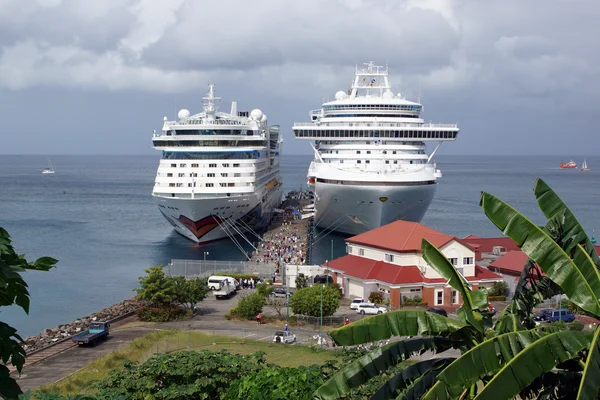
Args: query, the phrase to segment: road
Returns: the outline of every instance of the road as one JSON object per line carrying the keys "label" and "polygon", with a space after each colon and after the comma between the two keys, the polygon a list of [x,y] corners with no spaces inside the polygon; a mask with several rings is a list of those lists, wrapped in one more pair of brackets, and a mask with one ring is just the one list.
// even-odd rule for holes
{"label": "road", "polygon": [[[108,340],[100,343],[94,347],[72,347],[42,360],[26,364],[21,375],[13,373],[19,384],[24,391],[38,389],[43,386],[56,382],[77,371],[89,363],[120,348],[125,346],[135,339],[156,330],[168,329],[197,331],[215,335],[252,339],[262,341],[271,341],[275,330],[282,330],[282,325],[265,324],[259,325],[252,321],[229,321],[224,318],[231,308],[235,306],[242,295],[253,291],[243,290],[231,299],[217,300],[211,295],[199,305],[198,314],[192,318],[187,320],[143,326],[127,327],[128,323],[135,321],[135,316],[121,321],[111,330],[111,334]],[[293,332],[297,337],[296,345],[314,343],[312,337],[318,334],[318,330],[307,328],[293,328]],[[456,356],[458,352],[450,351],[438,354],[426,353],[419,357],[425,359],[433,357]],[[362,317],[342,309],[337,313],[353,315],[352,321]]]}

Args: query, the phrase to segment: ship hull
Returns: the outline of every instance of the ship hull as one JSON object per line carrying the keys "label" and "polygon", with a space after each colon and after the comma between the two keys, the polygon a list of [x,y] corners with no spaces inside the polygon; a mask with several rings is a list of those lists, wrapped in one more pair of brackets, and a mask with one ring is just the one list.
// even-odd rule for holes
{"label": "ship hull", "polygon": [[369,186],[332,184],[317,182],[315,186],[316,208],[315,221],[316,225],[323,229],[332,230],[351,235],[356,235],[371,230],[399,219],[416,222],[420,222],[424,216],[433,199],[437,187],[437,183],[413,186]]}
{"label": "ship hull", "polygon": [[158,196],[154,196],[160,211],[167,221],[174,227],[175,231],[188,239],[197,243],[204,243],[222,239],[252,231],[258,231],[267,227],[274,215],[274,209],[279,206],[282,196],[282,184],[278,183],[275,187],[263,193],[256,193],[245,195],[227,197],[223,196],[207,198],[173,198]]}

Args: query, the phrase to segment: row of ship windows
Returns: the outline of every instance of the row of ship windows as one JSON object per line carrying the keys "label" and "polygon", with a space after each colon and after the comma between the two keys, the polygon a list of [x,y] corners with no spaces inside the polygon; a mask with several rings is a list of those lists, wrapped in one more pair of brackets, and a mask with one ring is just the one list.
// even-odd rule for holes
{"label": "row of ship windows", "polygon": [[[207,173],[206,176],[208,178],[212,178],[216,177],[216,173]],[[189,176],[193,178],[198,177],[198,173],[189,173]],[[233,173],[232,177],[242,177],[242,173]],[[178,176],[180,178],[188,176],[188,174],[184,173],[179,173]],[[221,173],[220,176],[223,177],[227,177],[230,175],[227,173]],[[247,177],[252,177],[256,174],[252,173],[247,173],[249,174],[245,176]],[[175,175],[172,173],[167,173],[166,176],[168,177],[172,177]],[[160,178],[161,174],[160,173],[156,175],[158,175]]]}
{"label": "row of ship windows", "polygon": [[326,118],[349,118],[368,117],[372,117],[376,118],[380,117],[389,118],[419,118],[419,115],[409,114],[392,114],[370,113],[359,113],[361,114],[354,113],[352,114],[346,113],[342,114],[328,114],[323,117]]}
{"label": "row of ship windows", "polygon": [[295,129],[294,132],[296,137],[360,137],[387,138],[410,138],[433,139],[455,139],[458,133],[457,131],[413,131],[415,130],[405,131],[388,130],[380,131],[356,130],[335,130],[319,129],[311,130]]}
{"label": "row of ship windows", "polygon": [[175,141],[171,140],[163,140],[157,139],[152,142],[155,147],[263,147],[267,145],[266,140],[216,140],[210,141],[188,140]]}
{"label": "row of ship windows", "polygon": [[[363,144],[369,145],[372,143],[376,145],[387,145],[388,141],[383,140],[367,141],[363,142],[355,141],[331,141],[324,140],[315,142],[315,146],[318,150],[320,145],[332,145],[347,144],[351,144],[355,146]],[[420,145],[424,145],[424,142],[415,142],[417,141],[409,142],[404,142],[392,141],[388,144],[399,145],[409,145],[412,147]]]}
{"label": "row of ship windows", "polygon": [[[404,151],[399,152],[404,155],[405,154],[424,154],[424,152],[419,150],[408,150]],[[334,151],[332,150],[323,150],[322,149],[321,154],[340,154],[338,149]],[[374,153],[379,154],[388,154],[388,153],[387,149],[382,151],[377,151]],[[397,151],[393,150],[395,151],[388,152],[391,154],[397,154]],[[361,150],[357,150],[355,154],[361,154]],[[371,150],[367,150],[365,154],[371,154]],[[348,154],[348,152],[344,152],[342,149],[342,154]]]}
{"label": "row of ship windows", "polygon": [[385,110],[395,110],[416,111],[420,112],[423,106],[419,105],[397,105],[375,104],[359,104],[357,105],[328,105],[323,107],[324,111],[339,110],[351,110],[362,109]]}
{"label": "row of ship windows", "polygon": [[[333,163],[335,162],[340,163],[344,163],[345,161],[344,159],[340,159],[338,160],[323,160],[327,163]],[[351,163],[355,162],[357,164],[362,164],[362,160],[346,160],[346,162]],[[410,164],[420,164],[424,163],[419,160],[410,160]],[[370,164],[370,160],[364,160],[365,164]],[[390,164],[390,160],[385,160],[385,164]],[[398,164],[398,160],[393,160],[393,164]]]}
{"label": "row of ship windows", "polygon": [[205,160],[220,159],[218,160],[233,159],[243,160],[250,159],[257,159],[266,157],[266,151],[263,156],[259,151],[251,150],[253,151],[235,152],[211,152],[207,153],[197,152],[177,152],[163,151],[163,155],[162,158],[168,160]]}
{"label": "row of ship windows", "polygon": [[167,208],[173,210],[179,211],[179,209],[175,207],[161,205],[157,205],[161,208]]}
{"label": "row of ship windows", "polygon": [[193,129],[188,130],[170,130],[165,132],[167,136],[192,135],[253,135],[254,131],[250,130],[239,130],[221,129],[215,130],[209,129],[201,130]]}
{"label": "row of ship windows", "polygon": [[[214,163],[210,163],[209,165],[208,163],[209,168],[216,168],[218,164]],[[199,164],[194,163],[190,164],[191,168],[199,168]],[[230,167],[230,163],[225,163],[221,164],[221,166],[226,168]],[[187,168],[187,164],[183,163],[182,163],[178,165],[181,168]],[[178,164],[173,163],[169,165],[172,168],[176,168]],[[240,164],[236,163],[233,163],[232,166],[235,167],[240,167]],[[205,165],[202,166],[205,167]]]}
{"label": "row of ship windows", "polygon": [[[213,208],[213,211],[226,209],[230,209],[232,207],[228,206],[226,207],[217,207]],[[236,208],[242,208],[249,207],[249,204],[239,204],[241,205],[237,205]]]}
{"label": "row of ship windows", "polygon": [[[186,186],[182,183],[169,183],[169,187],[211,187],[215,187],[215,183],[206,183],[204,184],[205,185],[188,183],[187,186]],[[226,183],[219,183],[219,187],[234,187],[247,186],[251,186],[251,184],[245,183],[247,184]]]}

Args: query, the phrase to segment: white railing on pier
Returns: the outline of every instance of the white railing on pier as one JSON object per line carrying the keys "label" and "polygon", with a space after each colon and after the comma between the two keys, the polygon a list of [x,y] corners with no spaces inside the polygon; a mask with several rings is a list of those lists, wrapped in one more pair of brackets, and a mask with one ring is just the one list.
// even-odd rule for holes
{"label": "white railing on pier", "polygon": [[249,274],[258,275],[259,278],[267,279],[271,278],[278,266],[274,263],[262,263],[242,261],[192,260],[180,259],[174,259],[167,265],[167,274],[170,276],[183,276],[188,279],[199,278],[203,279],[213,275],[222,275],[227,273],[236,274]]}

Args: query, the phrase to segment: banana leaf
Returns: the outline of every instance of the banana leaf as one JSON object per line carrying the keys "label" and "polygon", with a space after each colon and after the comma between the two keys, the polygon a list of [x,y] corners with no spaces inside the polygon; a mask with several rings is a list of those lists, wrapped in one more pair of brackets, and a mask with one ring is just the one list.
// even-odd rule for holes
{"label": "banana leaf", "polygon": [[336,399],[366,382],[371,378],[379,375],[384,371],[416,354],[420,354],[428,350],[433,350],[437,352],[442,352],[449,349],[453,346],[453,342],[447,338],[433,337],[426,337],[424,338],[412,338],[388,344],[377,349],[369,353],[341,369],[313,393],[313,397],[317,399]]}
{"label": "banana leaf", "polygon": [[454,266],[443,253],[428,241],[422,238],[422,245],[421,249],[423,258],[427,263],[430,266],[443,277],[448,280],[448,284],[459,292],[463,301],[463,306],[458,314],[463,322],[467,322],[480,332],[483,332],[484,328],[481,315],[478,312],[474,313],[473,310],[478,310],[486,306],[488,302],[486,291],[482,291],[476,295],[473,294],[465,278],[458,272]]}
{"label": "banana leaf", "polygon": [[[600,265],[600,258],[593,244],[576,218],[567,206],[560,198],[543,180],[538,178],[535,183],[533,191],[541,211],[545,215],[548,220],[558,216],[564,217],[562,226],[565,237],[573,238],[573,245],[582,244],[596,266]],[[573,249],[566,248],[565,250],[568,254]]]}
{"label": "banana leaf", "polygon": [[454,361],[454,358],[434,358],[428,360],[422,361],[407,367],[389,380],[371,397],[371,400],[385,400],[393,398],[408,400],[412,399],[419,400],[424,393],[435,383],[437,375],[445,368]]}
{"label": "banana leaf", "polygon": [[579,352],[590,347],[594,334],[587,332],[563,331],[549,334],[535,341],[521,351],[513,358],[507,361],[478,394],[475,399],[479,400],[492,399],[508,399],[514,397],[541,375],[552,370],[559,364],[578,356]]}
{"label": "banana leaf", "polygon": [[395,336],[449,336],[468,326],[463,323],[437,314],[421,310],[401,310],[384,313],[365,318],[329,332],[337,346],[349,346],[385,340]]}
{"label": "banana leaf", "polygon": [[596,399],[599,397],[600,387],[600,343],[599,339],[600,333],[600,329],[596,329],[588,354],[581,382],[577,396],[577,400]]}
{"label": "banana leaf", "polygon": [[[522,350],[548,334],[545,330],[537,329],[528,331],[518,331],[500,335],[487,340],[464,353],[438,376],[438,381],[423,399],[449,399],[457,397],[467,388],[478,382],[481,377],[495,374],[505,362],[512,359]],[[553,326],[551,330],[557,330]]]}
{"label": "banana leaf", "polygon": [[592,273],[589,269],[595,267],[588,255],[588,261],[577,265],[570,258],[568,254],[541,229],[516,210],[496,197],[482,191],[480,206],[491,221],[505,234],[513,239],[516,243],[554,282],[560,286],[571,301],[583,309],[595,315],[600,315],[600,305],[598,297],[600,294],[592,288],[600,287],[596,273]]}

